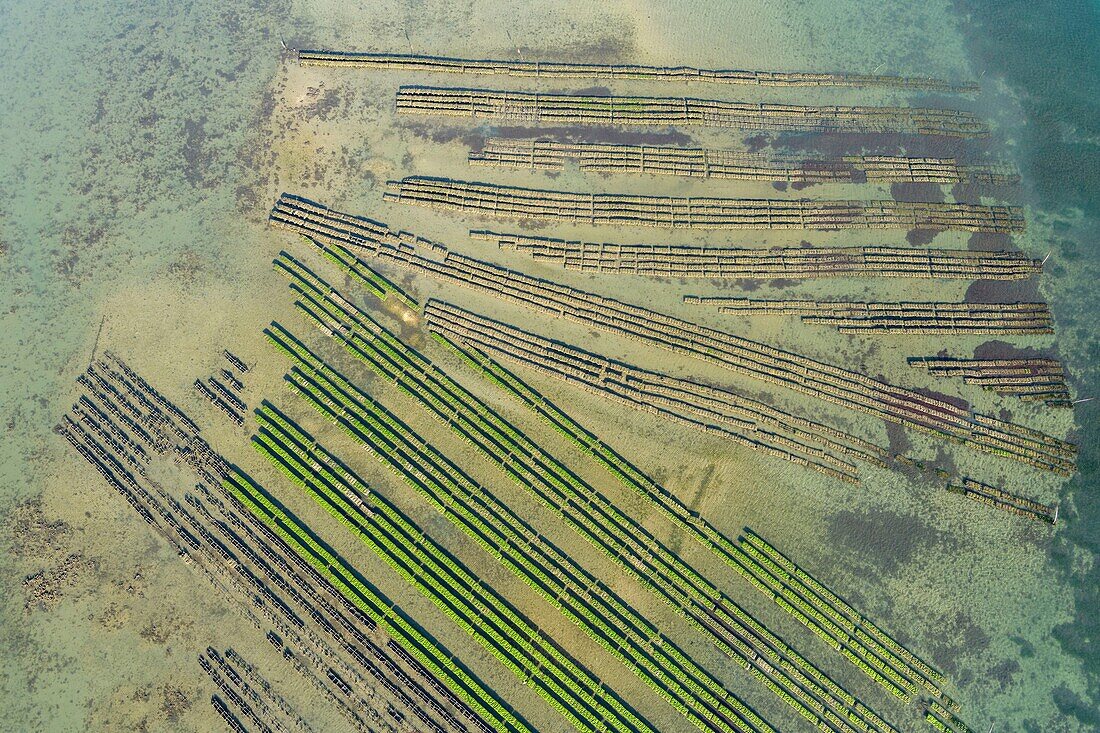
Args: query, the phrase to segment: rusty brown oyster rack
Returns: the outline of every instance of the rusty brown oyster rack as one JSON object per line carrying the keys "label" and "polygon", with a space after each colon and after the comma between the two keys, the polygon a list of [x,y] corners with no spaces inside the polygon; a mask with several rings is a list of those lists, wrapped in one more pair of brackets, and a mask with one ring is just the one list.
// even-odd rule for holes
{"label": "rusty brown oyster rack", "polygon": [[225,672],[225,676],[235,685],[244,692],[244,696],[261,709],[268,712],[270,717],[280,717],[290,727],[303,733],[312,733],[313,729],[258,670],[255,666],[247,661],[234,649],[228,648],[221,654],[212,648],[207,647],[207,657]]}
{"label": "rusty brown oyster rack", "polygon": [[223,349],[223,357],[240,373],[243,374],[248,372],[249,368],[245,362],[227,349]]}
{"label": "rusty brown oyster rack", "polygon": [[787,182],[799,184],[853,182],[922,182],[944,184],[969,183],[991,185],[1006,185],[1019,182],[1019,175],[1012,168],[1002,165],[965,165],[952,158],[940,158],[873,155],[847,156],[820,159],[772,156],[738,150],[602,143],[568,142],[540,139],[488,138],[480,150],[471,151],[467,159],[474,165],[545,170],[563,170],[569,160],[584,172],[665,175],[704,178]]}
{"label": "rusty brown oyster rack", "polygon": [[1005,512],[1026,518],[1053,524],[1057,521],[1058,507],[1043,504],[1033,500],[966,477],[961,484],[948,484],[948,490]]}
{"label": "rusty brown oyster rack", "polygon": [[[178,554],[236,606],[246,621],[278,642],[278,648],[299,673],[330,687],[332,671],[356,694],[336,697],[354,729],[399,733],[412,721],[418,729],[441,733],[527,733],[528,727],[498,706],[500,702],[457,664],[452,654],[425,638],[389,600],[373,595],[367,587],[354,588],[353,574],[333,555],[318,567],[307,553],[260,520],[221,485],[233,472],[232,466],[210,448],[195,422],[109,350],[77,380],[83,393],[55,428]],[[278,730],[273,715],[293,724],[295,718],[278,695],[250,685],[251,693],[223,667],[226,677],[220,691],[252,725]],[[148,469],[168,460],[193,471],[199,480],[193,494],[157,483]],[[267,700],[262,711],[257,697]]]}
{"label": "rusty brown oyster rack", "polygon": [[928,91],[971,93],[980,90],[975,82],[952,82],[931,77],[831,72],[795,72],[699,68],[690,66],[658,66],[634,64],[605,64],[546,61],[470,59],[420,54],[347,52],[326,50],[298,50],[298,59],[301,66],[338,67],[526,77],[600,79],[621,79],[657,81],[702,82],[724,84],[783,87],[884,87]]}
{"label": "rusty brown oyster rack", "polygon": [[745,199],[702,197],[679,197],[544,190],[412,175],[387,184],[384,200],[508,219],[530,219],[581,224],[720,230],[747,229],[926,229],[1005,233],[1022,232],[1025,224],[1019,207],[955,203],[796,199]]}
{"label": "rusty brown oyster rack", "polygon": [[[859,481],[852,460],[883,467],[892,459],[907,465],[917,465],[903,455],[893,455],[878,445],[838,429],[785,412],[763,402],[745,397],[732,390],[643,369],[547,338],[435,299],[425,305],[424,316],[430,330],[490,355],[502,356],[607,398],[628,404],[634,409],[686,424],[693,428],[728,437],[759,451],[786,459],[853,483]],[[843,473],[845,465],[854,473]]]}
{"label": "rusty brown oyster rack", "polygon": [[772,103],[731,101],[685,97],[656,97],[550,93],[419,86],[401,86],[396,97],[397,113],[464,117],[559,125],[590,125],[701,126],[782,132],[786,131],[873,134],[905,134],[968,138],[988,136],[990,127],[972,113],[948,109],[897,107],[819,105],[813,106]]}
{"label": "rusty brown oyster rack", "polygon": [[718,364],[733,371],[921,431],[1046,470],[1069,476],[1075,469],[1076,446],[1018,424],[979,414],[963,407],[847,369],[638,306],[535,277],[452,252],[436,242],[430,247],[411,245],[412,235],[399,235],[377,222],[328,210],[324,206],[286,194],[277,201],[268,223],[326,244],[345,247],[357,255],[376,258],[413,271],[486,292],[527,307]]}
{"label": "rusty brown oyster rack", "polygon": [[908,361],[910,366],[926,368],[931,375],[943,377],[962,377],[964,383],[972,384],[1001,395],[1013,395],[1024,401],[1040,402],[1053,407],[1068,407],[1072,404],[1063,365],[1059,360],[1047,358],[991,359],[969,359],[930,356],[926,357],[911,357]]}
{"label": "rusty brown oyster rack", "polygon": [[684,295],[684,303],[718,305],[718,312],[724,314],[798,316],[803,323],[835,326],[842,333],[936,334],[957,335],[979,334],[996,335],[1053,334],[1053,318],[1045,303],[864,302],[851,302],[804,300],[764,300],[735,297],[702,297]]}
{"label": "rusty brown oyster rack", "polygon": [[201,667],[220,692],[221,696],[254,725],[256,730],[272,733],[289,733],[289,729],[281,716],[268,706],[267,702],[221,654],[211,647],[207,647],[206,653],[197,655]]}
{"label": "rusty brown oyster rack", "polygon": [[734,391],[647,370],[539,336],[442,301],[432,300],[425,305],[424,316],[431,330],[488,352],[505,356],[607,398],[699,430],[725,437],[753,450],[799,464],[847,482],[858,482],[854,460],[882,466],[889,455],[881,447],[832,427],[784,411]]}
{"label": "rusty brown oyster rack", "polygon": [[790,247],[765,249],[649,244],[596,243],[528,235],[477,230],[470,233],[471,238],[496,242],[500,248],[525,252],[537,260],[555,262],[570,270],[611,274],[628,274],[657,277],[760,279],[804,279],[834,277],[871,277],[988,280],[1016,280],[1029,278],[1041,272],[1042,263],[1021,253],[1008,251],[980,252],[964,250],[918,249],[876,246],[837,248]]}
{"label": "rusty brown oyster rack", "polygon": [[[215,380],[211,379],[209,384],[197,378],[193,384],[193,388],[208,402],[227,416],[236,426],[243,426],[244,421],[243,412],[225,398],[220,390],[216,391],[213,385]],[[239,399],[234,397],[235,402],[244,405]]]}

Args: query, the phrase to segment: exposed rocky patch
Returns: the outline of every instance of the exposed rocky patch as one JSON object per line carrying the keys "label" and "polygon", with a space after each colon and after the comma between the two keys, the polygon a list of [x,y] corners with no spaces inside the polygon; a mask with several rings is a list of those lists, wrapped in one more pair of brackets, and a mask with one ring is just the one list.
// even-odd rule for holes
{"label": "exposed rocky patch", "polygon": [[28,612],[52,610],[62,602],[71,590],[75,588],[82,579],[98,571],[98,566],[96,562],[76,552],[67,556],[59,565],[27,576],[23,581],[24,601],[24,610]]}
{"label": "exposed rocky patch", "polygon": [[182,688],[171,684],[165,684],[159,687],[159,694],[161,698],[160,709],[166,720],[173,723],[177,722],[181,715],[191,708],[193,702],[191,694]]}
{"label": "exposed rocky patch", "polygon": [[130,618],[129,608],[110,603],[103,611],[96,620],[103,627],[108,630],[116,631],[124,627]]}
{"label": "exposed rocky patch", "polygon": [[191,623],[180,618],[173,612],[168,617],[150,619],[139,633],[142,639],[151,643],[161,646],[166,645],[173,636],[190,627]]}
{"label": "exposed rocky patch", "polygon": [[46,519],[41,498],[37,497],[18,505],[9,513],[7,524],[7,533],[9,537],[11,554],[17,558],[43,558],[51,556],[62,551],[72,533],[72,528],[63,521]]}

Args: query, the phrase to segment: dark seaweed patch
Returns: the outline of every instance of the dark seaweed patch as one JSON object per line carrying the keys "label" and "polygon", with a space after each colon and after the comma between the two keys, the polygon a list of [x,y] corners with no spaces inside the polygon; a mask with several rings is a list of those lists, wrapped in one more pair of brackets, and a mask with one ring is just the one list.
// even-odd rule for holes
{"label": "dark seaweed patch", "polygon": [[[846,509],[836,513],[829,520],[826,531],[830,543],[843,549],[845,555],[854,559],[858,565],[872,570],[875,576],[895,575],[921,552],[946,542],[946,535],[930,526],[918,515],[908,515],[882,509],[874,509],[864,512]],[[860,605],[860,599],[852,598],[856,605]]]}

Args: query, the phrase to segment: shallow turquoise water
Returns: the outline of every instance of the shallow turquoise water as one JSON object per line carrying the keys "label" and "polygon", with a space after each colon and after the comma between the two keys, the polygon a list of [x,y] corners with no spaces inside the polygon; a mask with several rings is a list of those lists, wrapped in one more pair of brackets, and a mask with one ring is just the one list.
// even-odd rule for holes
{"label": "shallow turquoise water", "polygon": [[[1057,292],[1053,305],[1058,320],[1059,344],[1069,362],[1080,399],[1100,395],[1100,338],[1097,327],[1100,293],[1096,285],[1100,272],[1100,13],[1100,4],[1092,0],[1069,2],[992,2],[960,0],[958,8],[972,17],[966,34],[976,68],[1003,79],[1019,97],[1023,124],[1013,131],[1029,197],[1039,217],[1049,217],[1046,242],[1060,257],[1050,289]],[[1100,603],[1100,566],[1093,562],[1100,552],[1100,496],[1096,489],[1100,473],[1100,434],[1097,430],[1097,402],[1078,405],[1080,454],[1079,471],[1066,488],[1074,494],[1075,512],[1051,553],[1062,574],[1060,580],[1075,588],[1077,616],[1053,630],[1064,654],[1078,656],[1090,676],[1089,700],[1056,687],[1055,698],[1060,710],[1087,730],[1100,730]],[[1035,725],[1020,721],[1021,729],[1040,730]]]}

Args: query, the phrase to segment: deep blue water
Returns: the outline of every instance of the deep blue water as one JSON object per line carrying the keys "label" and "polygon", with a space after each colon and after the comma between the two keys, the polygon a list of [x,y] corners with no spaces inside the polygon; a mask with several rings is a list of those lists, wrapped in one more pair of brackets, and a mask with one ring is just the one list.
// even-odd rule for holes
{"label": "deep blue water", "polygon": [[[957,0],[958,11],[971,17],[963,26],[976,67],[989,75],[1003,78],[1019,97],[1025,122],[1019,129],[1019,157],[1030,203],[1051,219],[1051,249],[1058,254],[1059,263],[1054,270],[1059,296],[1053,301],[1063,353],[1068,360],[1079,399],[1100,396],[1100,334],[1095,323],[1100,310],[1100,126],[1100,3],[1088,0]],[[1073,561],[1081,548],[1096,557],[1100,552],[1100,433],[1097,429],[1100,400],[1077,405],[1080,451],[1079,472],[1063,490],[1075,496],[1074,516],[1069,517],[1053,551],[1055,561],[1075,589],[1077,618],[1056,628],[1055,635],[1065,651],[1079,658],[1088,672],[1092,700],[1100,698],[1100,563],[1083,572]],[[1100,730],[1100,711],[1066,690],[1056,691],[1055,700],[1063,714],[1079,719],[1087,728]]]}

